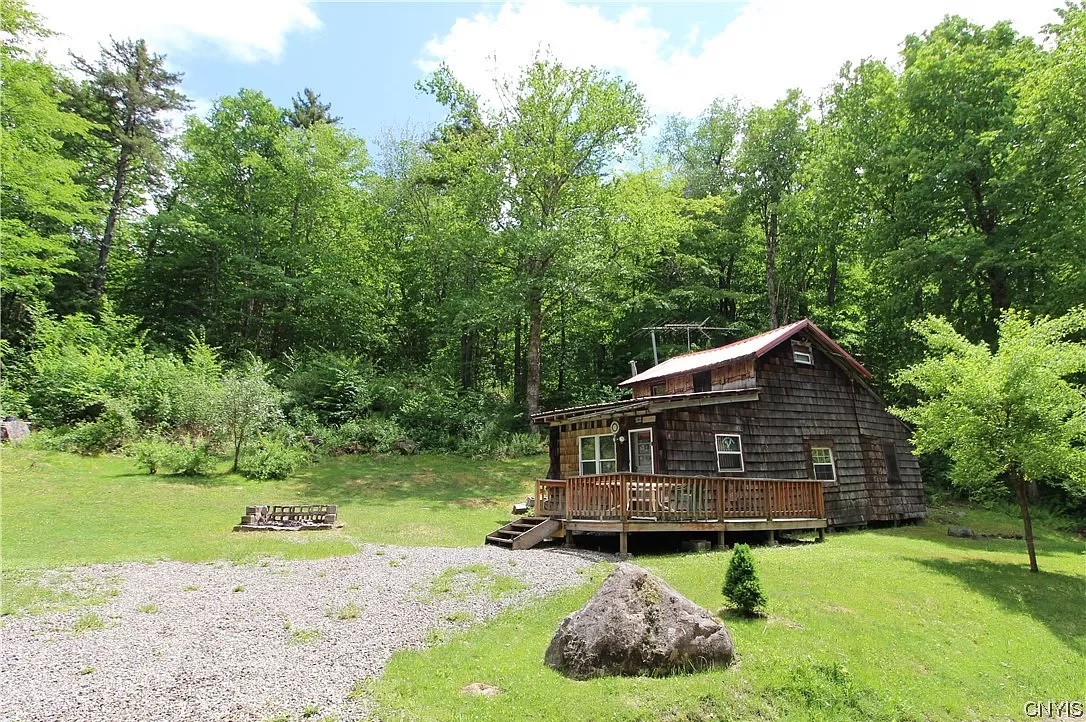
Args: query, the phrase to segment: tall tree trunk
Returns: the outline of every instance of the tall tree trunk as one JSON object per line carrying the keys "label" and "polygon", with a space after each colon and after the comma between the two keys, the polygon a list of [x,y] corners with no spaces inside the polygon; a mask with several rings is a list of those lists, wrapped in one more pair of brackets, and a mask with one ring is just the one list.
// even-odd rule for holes
{"label": "tall tree trunk", "polygon": [[524,380],[525,376],[524,371],[524,362],[522,323],[522,319],[519,315],[515,321],[514,340],[514,358],[513,371],[514,403],[523,403],[525,395]]}
{"label": "tall tree trunk", "polygon": [[528,300],[529,332],[527,355],[527,364],[525,403],[528,418],[540,411],[541,365],[540,360],[543,313],[542,306],[542,293],[539,288],[534,287],[529,290]]}
{"label": "tall tree trunk", "polygon": [[1017,469],[1011,474],[1024,525],[1024,537],[1026,542],[1031,572],[1036,574],[1038,570],[1028,498],[1028,485]]}
{"label": "tall tree trunk", "polygon": [[244,439],[244,437],[240,436],[235,439],[234,448],[233,462],[231,470],[231,473],[237,473],[239,469],[240,453]]}
{"label": "tall tree trunk", "polygon": [[123,199],[129,156],[127,147],[122,147],[118,160],[110,206],[103,235],[99,245],[99,255],[92,284],[92,297],[96,304],[102,295],[105,281],[108,271],[108,261],[115,231],[116,222],[120,212]]}
{"label": "tall tree trunk", "polygon": [[565,386],[566,342],[566,327],[565,304],[564,297],[560,302],[560,344],[558,364],[557,389],[560,394],[564,390]]}
{"label": "tall tree trunk", "polygon": [[988,269],[987,274],[988,287],[991,305],[990,327],[994,330],[1002,313],[1009,307],[1009,295],[1006,271],[1000,267]]}
{"label": "tall tree trunk", "polygon": [[766,282],[768,301],[770,328],[775,330],[779,325],[776,270],[775,263],[778,247],[778,219],[776,211],[770,211],[765,228],[766,254]]}
{"label": "tall tree trunk", "polygon": [[461,335],[460,340],[460,351],[459,374],[461,386],[465,389],[473,388],[474,382],[475,353],[476,354],[478,332],[474,330],[464,330]]}

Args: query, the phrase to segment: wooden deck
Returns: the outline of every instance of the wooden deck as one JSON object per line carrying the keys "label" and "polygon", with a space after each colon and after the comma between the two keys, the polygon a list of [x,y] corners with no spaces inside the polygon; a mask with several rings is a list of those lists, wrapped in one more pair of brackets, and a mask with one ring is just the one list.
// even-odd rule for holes
{"label": "wooden deck", "polygon": [[691,477],[621,473],[573,477],[567,480],[539,479],[536,483],[536,516],[562,519],[564,532],[616,532],[620,534],[620,548],[624,554],[628,532],[707,532],[752,531],[823,530],[826,524],[821,481],[764,479],[728,477]]}

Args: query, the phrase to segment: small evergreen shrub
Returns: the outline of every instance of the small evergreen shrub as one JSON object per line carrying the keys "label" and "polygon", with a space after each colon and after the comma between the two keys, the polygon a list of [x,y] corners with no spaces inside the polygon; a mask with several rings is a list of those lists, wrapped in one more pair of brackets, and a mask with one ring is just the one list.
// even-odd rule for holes
{"label": "small evergreen shrub", "polygon": [[749,616],[759,616],[764,610],[767,601],[758,579],[751,550],[746,544],[736,544],[726,574],[722,589],[723,594],[728,601],[741,612]]}

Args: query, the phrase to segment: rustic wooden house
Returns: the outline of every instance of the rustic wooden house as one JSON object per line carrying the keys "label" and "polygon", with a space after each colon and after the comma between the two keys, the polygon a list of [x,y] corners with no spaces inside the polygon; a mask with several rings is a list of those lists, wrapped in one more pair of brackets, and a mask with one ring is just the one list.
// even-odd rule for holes
{"label": "rustic wooden house", "polygon": [[489,536],[486,541],[516,548],[530,547],[546,537],[593,531],[619,533],[621,552],[625,552],[629,532],[671,531],[716,532],[722,544],[728,531],[775,531],[861,526],[873,523],[898,523],[922,518],[926,512],[920,469],[910,447],[908,429],[885,409],[884,403],[868,384],[872,374],[812,322],[804,320],[725,346],[676,356],[619,384],[633,391],[630,400],[550,411],[534,416],[534,422],[550,426],[550,467],[547,479],[537,481],[535,516],[509,525]]}

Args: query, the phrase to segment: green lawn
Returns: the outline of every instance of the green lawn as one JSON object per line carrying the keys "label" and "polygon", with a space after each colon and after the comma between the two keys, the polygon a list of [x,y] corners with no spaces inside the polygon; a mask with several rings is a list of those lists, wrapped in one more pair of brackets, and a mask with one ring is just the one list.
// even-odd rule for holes
{"label": "green lawn", "polygon": [[[482,544],[484,535],[508,520],[510,505],[533,493],[532,479],[546,471],[544,457],[503,461],[481,461],[445,456],[347,456],[314,465],[287,480],[260,482],[227,473],[206,478],[145,475],[128,459],[110,456],[88,457],[18,448],[4,448],[0,463],[2,474],[0,549],[5,569],[50,568],[91,563],[167,559],[193,561],[224,559],[243,561],[269,555],[292,559],[352,553],[363,542],[411,545],[461,546]],[[339,503],[344,529],[320,533],[233,534],[247,504],[304,503]]]}
{"label": "green lawn", "polygon": [[[1086,691],[1086,579],[1082,543],[1046,531],[1040,541],[1042,574],[1029,575],[1022,541],[957,541],[945,537],[946,524],[901,529],[829,535],[826,543],[753,550],[770,603],[769,619],[726,618],[742,660],[735,668],[666,679],[613,678],[582,682],[568,680],[542,665],[544,651],[561,618],[584,604],[593,588],[584,588],[511,613],[428,651],[397,653],[375,689],[385,719],[452,720],[552,719],[575,720],[1023,720],[1022,705],[1029,700],[1081,699]],[[637,560],[698,603],[714,611],[723,604],[719,589],[728,555],[718,553],[648,557]],[[505,692],[492,699],[459,692],[474,681],[495,685]]]}
{"label": "green lawn", "polygon": [[[373,685],[380,719],[455,720],[910,720],[1020,720],[1026,700],[1082,699],[1086,687],[1086,557],[1082,541],[1038,524],[1039,575],[1028,575],[1024,544],[1018,540],[959,540],[945,536],[948,525],[966,525],[981,533],[1018,532],[1018,520],[1001,513],[961,508],[934,510],[930,522],[916,527],[829,535],[825,543],[753,550],[771,604],[768,620],[727,619],[742,661],[734,668],[666,679],[617,678],[580,682],[569,681],[542,666],[543,652],[560,619],[583,604],[600,580],[507,614],[425,651],[396,653],[385,675]],[[267,555],[305,559],[352,552],[359,543],[474,545],[508,516],[508,504],[531,492],[531,479],[543,472],[544,458],[487,463],[450,457],[346,457],[316,465],[286,482],[255,482],[227,474],[203,480],[141,475],[125,458],[91,458],[25,449],[4,449],[2,460],[2,543],[5,613],[101,601],[111,590],[89,590],[83,600],[49,596],[33,585],[40,570],[96,562],[161,559],[246,561]],[[346,528],[329,534],[234,534],[230,530],[248,503],[338,502]],[[718,610],[726,553],[642,557],[637,560],[705,607]],[[491,699],[459,692],[472,681],[497,685],[504,693]]]}

